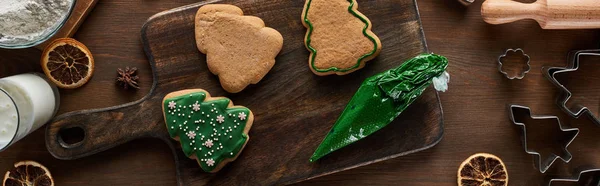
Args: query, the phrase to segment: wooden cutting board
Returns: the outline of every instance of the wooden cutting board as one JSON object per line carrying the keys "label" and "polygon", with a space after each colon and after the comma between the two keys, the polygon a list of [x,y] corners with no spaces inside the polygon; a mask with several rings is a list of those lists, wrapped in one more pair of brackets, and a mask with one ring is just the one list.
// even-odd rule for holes
{"label": "wooden cutting board", "polygon": [[[160,13],[150,18],[141,31],[144,48],[153,72],[153,86],[149,94],[137,102],[109,108],[68,113],[60,116],[47,127],[46,138],[48,150],[56,157],[62,159],[75,159],[91,155],[135,139],[149,137],[160,138],[170,145],[174,153],[179,185],[257,185],[288,184],[404,155],[432,147],[441,140],[443,132],[442,110],[437,93],[433,88],[428,88],[423,95],[389,126],[358,142],[331,154],[315,163],[309,163],[308,159],[325,136],[363,80],[368,77],[399,65],[405,60],[427,51],[415,0],[361,0],[359,10],[370,18],[373,24],[373,30],[381,39],[383,46],[381,54],[364,68],[346,76],[316,76],[309,70],[308,61],[309,52],[305,49],[303,42],[306,30],[300,20],[304,0],[287,1],[273,0],[219,0],[207,2],[202,2]],[[252,85],[239,94],[227,94],[221,87],[217,77],[207,70],[206,57],[197,50],[194,40],[194,17],[198,8],[207,3],[229,3],[241,7],[246,14],[261,17],[267,25],[281,32],[284,38],[284,46],[274,67],[266,77],[256,85]],[[178,143],[169,137],[162,117],[161,102],[165,95],[175,90],[201,88],[207,90],[214,96],[225,96],[231,98],[235,104],[247,106],[255,113],[255,122],[249,134],[251,139],[237,160],[215,174],[204,173],[194,160],[186,158]],[[81,133],[82,140],[74,141],[66,138],[73,135],[73,131]]]}

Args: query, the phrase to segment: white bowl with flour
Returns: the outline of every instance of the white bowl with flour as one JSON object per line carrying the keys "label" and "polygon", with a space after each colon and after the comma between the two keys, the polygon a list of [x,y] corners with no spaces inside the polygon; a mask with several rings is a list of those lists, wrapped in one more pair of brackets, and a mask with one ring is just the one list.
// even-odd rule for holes
{"label": "white bowl with flour", "polygon": [[75,4],[76,0],[0,0],[0,48],[25,48],[37,45],[45,41],[54,35],[64,24],[70,15]]}

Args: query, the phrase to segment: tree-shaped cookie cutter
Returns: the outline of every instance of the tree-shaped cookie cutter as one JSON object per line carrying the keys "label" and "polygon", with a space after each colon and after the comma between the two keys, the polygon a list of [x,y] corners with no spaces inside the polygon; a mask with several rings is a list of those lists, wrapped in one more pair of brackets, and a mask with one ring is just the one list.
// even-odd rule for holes
{"label": "tree-shaped cookie cutter", "polygon": [[[576,178],[559,178],[551,179],[548,183],[549,186],[552,186],[554,182],[558,182],[565,183],[563,182],[579,183],[579,185],[600,185],[600,178],[597,176],[600,176],[600,169],[588,169],[590,170],[585,170],[580,172]],[[589,178],[588,177],[592,179],[586,179],[584,178]]]}
{"label": "tree-shaped cookie cutter", "polygon": [[[567,149],[567,148],[577,136],[579,133],[579,128],[569,128],[565,129],[561,124],[559,118],[556,116],[542,116],[532,115],[529,107],[518,105],[509,105],[510,119],[513,124],[517,125],[522,129],[521,138],[522,143],[526,153],[537,156],[537,158],[534,158],[535,163],[541,173],[545,173],[557,159],[561,159],[563,162],[568,163],[572,159],[572,155]],[[558,123],[559,127],[562,132],[576,132],[569,141],[561,147],[565,155],[565,157],[560,156],[556,154],[552,153],[546,159],[542,161],[542,156],[539,152],[535,151],[529,149],[527,145],[527,137],[526,126],[523,122],[516,121],[515,116],[515,111],[520,109],[526,111],[531,119],[538,120],[554,120]]]}
{"label": "tree-shaped cookie cutter", "polygon": [[[499,65],[498,68],[499,72],[503,74],[509,79],[523,79],[527,73],[531,70],[530,61],[530,56],[526,54],[525,53],[521,48],[516,48],[518,49],[508,49],[503,53],[505,54],[500,55],[497,60]],[[521,52],[522,55],[527,58],[526,65],[527,65],[527,69],[524,71],[523,71],[516,76],[510,76],[507,72],[502,69],[503,65],[502,59],[506,57],[507,56],[509,52]]]}
{"label": "tree-shaped cookie cutter", "polygon": [[586,114],[598,125],[600,126],[600,121],[587,107],[580,105],[576,105],[574,109],[568,108],[566,104],[568,100],[572,97],[572,93],[562,84],[556,79],[555,75],[559,73],[572,72],[578,70],[581,56],[600,56],[600,49],[595,49],[593,50],[582,50],[571,52],[568,60],[569,64],[565,67],[552,67],[544,68],[545,76],[558,88],[560,92],[557,98],[557,103],[561,109],[573,117],[578,118],[582,115]]}

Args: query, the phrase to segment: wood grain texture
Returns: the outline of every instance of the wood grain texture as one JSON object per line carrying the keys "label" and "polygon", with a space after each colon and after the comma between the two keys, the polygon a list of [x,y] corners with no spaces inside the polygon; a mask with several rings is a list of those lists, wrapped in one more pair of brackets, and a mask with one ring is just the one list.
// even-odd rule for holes
{"label": "wood grain texture", "polygon": [[[504,25],[489,25],[483,21],[480,12],[482,1],[476,1],[466,8],[455,0],[417,0],[429,49],[434,52],[448,57],[450,61],[449,70],[452,75],[449,92],[439,94],[444,108],[444,138],[439,144],[428,150],[302,182],[300,185],[361,185],[456,186],[456,171],[460,163],[470,155],[479,152],[488,152],[500,156],[507,165],[510,177],[510,185],[541,186],[546,178],[551,176],[572,177],[577,168],[600,168],[600,141],[597,136],[600,129],[584,117],[572,120],[557,107],[554,100],[557,89],[542,76],[540,68],[544,66],[566,66],[566,54],[571,50],[600,48],[600,30],[542,30],[534,20],[526,20]],[[141,99],[148,93],[152,84],[152,74],[140,40],[140,29],[147,19],[158,12],[197,2],[198,0],[158,1],[136,0],[101,0],[74,37],[87,45],[94,54],[96,61],[96,73],[90,82],[82,88],[70,91],[61,90],[61,104],[60,113],[85,109],[101,108],[123,104]],[[0,170],[8,170],[15,161],[30,159],[38,161],[46,165],[59,185],[175,185],[177,181],[172,151],[167,144],[154,138],[136,140],[88,157],[70,161],[59,160],[51,156],[45,146],[45,134],[42,128],[0,153]],[[531,106],[535,114],[558,115],[566,126],[580,127],[581,133],[569,148],[574,156],[570,164],[557,163],[544,176],[534,167],[533,158],[524,152],[517,130],[509,120],[506,106],[509,102]],[[582,70],[564,76],[561,82],[571,89],[578,102],[588,103],[597,114],[600,109],[600,88],[599,63],[582,63]],[[522,80],[508,80],[498,72],[496,59],[506,48],[523,47],[532,58],[532,71]],[[0,50],[0,77],[31,71],[40,71],[39,63],[40,51],[35,49]],[[124,91],[114,84],[116,67],[135,66],[140,68],[141,89],[137,91]]]}
{"label": "wood grain texture", "polygon": [[[194,42],[194,20],[196,9],[206,3],[200,3],[157,14],[149,19],[142,29],[142,38],[154,75],[154,84],[148,95],[138,102],[111,108],[70,113],[60,116],[47,127],[47,146],[52,155],[60,159],[76,159],[96,153],[140,137],[157,137],[169,143],[177,157],[178,181],[180,185],[201,184],[235,184],[252,183],[263,185],[291,183],[419,151],[435,145],[442,138],[442,112],[435,89],[430,89],[393,123],[385,129],[360,142],[328,156],[317,163],[309,163],[308,158],[327,133],[353,94],[365,78],[399,65],[404,61],[426,51],[414,1],[365,1],[360,4],[374,20],[374,32],[378,32],[384,43],[383,53],[365,69],[347,76],[319,77],[312,74],[305,64],[309,55],[303,44],[305,30],[298,18],[304,5],[304,1],[224,1],[219,3],[235,4],[245,10],[247,15],[254,15],[262,18],[268,26],[279,30],[284,36],[286,44],[277,59],[277,63],[270,73],[257,85],[251,86],[240,94],[228,94],[222,90],[217,78],[207,70],[205,56],[199,53]],[[202,173],[196,162],[184,156],[178,143],[169,138],[163,123],[161,105],[162,98],[169,92],[191,88],[203,88],[215,96],[225,96],[253,110],[256,118],[254,126],[248,135],[253,136],[239,158],[217,174]],[[73,127],[83,128],[86,136],[82,142],[66,145],[59,136],[60,130]],[[258,4],[270,6],[254,6]]]}
{"label": "wood grain texture", "polygon": [[543,29],[581,29],[600,28],[600,2],[596,0],[538,0],[533,3],[523,3],[512,0],[488,0],[483,3],[481,10],[481,15],[486,22],[492,24],[503,24],[525,19],[533,19],[537,21]]}
{"label": "wood grain texture", "polygon": [[76,33],[80,26],[91,11],[92,11],[98,0],[77,0],[74,8],[70,16],[67,21],[57,33],[47,41],[34,47],[43,50],[49,43],[55,39],[59,38],[68,37],[72,37]]}

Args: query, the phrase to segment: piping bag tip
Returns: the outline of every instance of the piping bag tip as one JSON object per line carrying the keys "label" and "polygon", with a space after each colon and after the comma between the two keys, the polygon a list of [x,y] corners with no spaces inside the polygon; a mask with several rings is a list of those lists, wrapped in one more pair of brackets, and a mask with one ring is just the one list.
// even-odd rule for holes
{"label": "piping bag tip", "polygon": [[447,91],[450,77],[446,70],[449,61],[443,56],[432,54],[422,54],[406,61],[399,66],[375,75],[366,79],[361,85],[349,102],[325,138],[317,148],[309,160],[310,162],[314,162],[328,154],[362,139],[370,135],[391,123],[399,115],[410,105],[433,83],[436,90],[441,91]]}
{"label": "piping bag tip", "polygon": [[448,89],[448,84],[450,81],[450,76],[448,72],[446,71],[444,71],[440,76],[432,78],[432,82],[434,86],[435,89],[440,92],[446,92]]}

